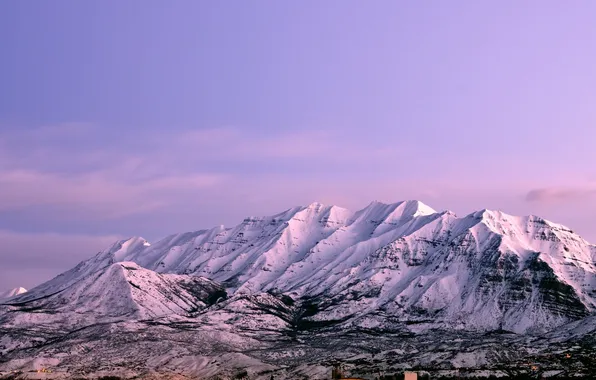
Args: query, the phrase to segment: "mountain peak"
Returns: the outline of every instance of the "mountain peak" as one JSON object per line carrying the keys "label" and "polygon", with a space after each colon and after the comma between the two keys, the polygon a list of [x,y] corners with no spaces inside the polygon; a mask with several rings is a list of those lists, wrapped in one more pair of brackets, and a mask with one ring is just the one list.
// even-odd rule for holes
{"label": "mountain peak", "polygon": [[126,269],[131,269],[135,270],[138,269],[142,269],[138,264],[132,261],[124,261],[113,264],[114,265],[119,265]]}
{"label": "mountain peak", "polygon": [[358,212],[376,220],[380,219],[389,221],[390,220],[407,219],[420,216],[435,214],[436,211],[422,202],[415,200],[408,200],[395,203],[386,203],[378,201],[374,201],[362,210]]}
{"label": "mountain peak", "polygon": [[325,206],[325,205],[319,202],[315,201],[313,202],[307,206],[305,207],[308,209],[317,209],[324,208]]}
{"label": "mountain peak", "polygon": [[412,216],[428,215],[435,214],[437,211],[432,208],[424,203],[420,201],[416,200],[408,200],[401,202],[405,210],[412,212]]}
{"label": "mountain peak", "polygon": [[5,299],[11,298],[16,296],[27,292],[27,289],[26,289],[22,287],[18,287],[7,291],[1,292],[0,293],[0,300]]}
{"label": "mountain peak", "polygon": [[476,219],[484,220],[489,219],[487,220],[497,219],[501,217],[502,217],[503,213],[499,211],[486,209],[482,209],[471,213],[473,214],[470,215]]}
{"label": "mountain peak", "polygon": [[114,256],[115,261],[121,261],[123,257],[127,256],[130,252],[148,247],[151,245],[147,240],[141,237],[134,237],[122,240],[115,243],[112,247],[106,251]]}

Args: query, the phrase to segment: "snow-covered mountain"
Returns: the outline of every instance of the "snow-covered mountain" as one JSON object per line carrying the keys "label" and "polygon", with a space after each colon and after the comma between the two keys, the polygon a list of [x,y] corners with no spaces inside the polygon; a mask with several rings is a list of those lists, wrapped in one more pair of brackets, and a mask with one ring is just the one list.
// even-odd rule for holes
{"label": "snow-covered mountain", "polygon": [[[113,322],[121,320],[140,320],[164,318],[175,320],[179,317],[191,317],[200,310],[214,303],[221,298],[226,298],[225,290],[220,285],[202,277],[168,274],[161,274],[142,268],[133,262],[108,263],[107,265],[87,274],[84,265],[80,265],[37,289],[5,302],[12,318],[4,319],[0,316],[0,321],[5,326],[25,327],[40,324],[59,324],[63,326],[79,326],[97,322]],[[99,264],[95,259],[92,264]],[[87,275],[80,276],[81,272]]]}
{"label": "snow-covered mountain", "polygon": [[0,292],[0,300],[2,300],[17,296],[26,292],[28,290],[22,287],[18,287],[7,291]]}
{"label": "snow-covered mountain", "polygon": [[[193,326],[216,341],[236,342],[227,349],[213,349],[220,353],[262,347],[270,339],[297,339],[304,334],[315,336],[335,333],[339,340],[357,330],[388,334],[425,334],[436,331],[482,334],[492,331],[509,331],[519,334],[552,333],[556,327],[592,321],[596,306],[596,248],[566,227],[534,216],[516,217],[497,211],[484,210],[460,217],[449,211],[438,212],[418,201],[406,201],[393,204],[374,202],[357,212],[318,203],[293,208],[269,217],[249,217],[233,228],[216,227],[212,229],[173,235],[152,244],[139,237],[118,242],[56,278],[4,303],[0,308],[0,326],[13,331],[51,325],[62,332],[98,324],[153,323]],[[573,327],[590,335],[594,329]]]}
{"label": "snow-covered mountain", "polygon": [[[596,307],[596,248],[565,227],[536,217],[517,217],[494,211],[483,210],[460,218],[451,212],[437,212],[417,200],[392,204],[375,202],[354,213],[342,208],[314,203],[306,207],[298,207],[270,217],[249,217],[233,228],[216,227],[212,229],[173,235],[151,245],[142,238],[133,238],[118,243],[83,264],[76,274],[84,277],[104,262],[130,261],[159,273],[171,273],[205,277],[225,285],[230,295],[253,294],[270,291],[286,294],[294,299],[309,297],[317,301],[320,309],[316,318],[330,322],[350,319],[363,326],[384,324],[386,314],[423,325],[428,321],[468,329],[490,330],[500,328],[519,332],[548,330],[556,326],[588,315]],[[71,281],[69,277],[65,279],[58,278],[34,290],[33,294],[53,292]]]}

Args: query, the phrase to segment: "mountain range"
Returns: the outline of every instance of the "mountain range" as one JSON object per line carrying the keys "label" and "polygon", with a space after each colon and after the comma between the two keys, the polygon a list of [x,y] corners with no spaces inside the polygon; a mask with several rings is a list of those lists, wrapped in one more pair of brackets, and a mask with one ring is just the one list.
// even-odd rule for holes
{"label": "mountain range", "polygon": [[[66,377],[108,373],[123,376],[189,376],[199,378],[234,378],[245,372],[251,378],[328,378],[331,364],[339,361],[362,377],[414,367],[447,370],[480,368],[494,375],[506,365],[517,368],[519,360],[544,360],[555,345],[562,353],[572,349],[581,358],[577,347],[593,347],[596,328],[596,248],[568,228],[535,216],[516,217],[499,211],[482,210],[460,217],[450,211],[438,212],[417,200],[389,204],[374,202],[356,212],[315,203],[266,217],[249,217],[233,228],[219,227],[169,236],[153,244],[138,236],[120,241],[44,284],[0,302],[0,371],[22,371],[47,367]],[[563,366],[557,359],[549,358],[547,366]]]}

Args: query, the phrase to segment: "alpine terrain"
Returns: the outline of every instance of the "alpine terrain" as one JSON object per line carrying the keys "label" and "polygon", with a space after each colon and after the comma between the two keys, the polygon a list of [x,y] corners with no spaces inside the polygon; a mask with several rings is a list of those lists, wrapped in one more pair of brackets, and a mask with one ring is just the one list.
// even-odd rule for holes
{"label": "alpine terrain", "polygon": [[21,287],[20,287],[6,291],[0,292],[0,300],[7,299],[24,293],[28,291],[27,290]]}
{"label": "alpine terrain", "polygon": [[409,369],[427,370],[439,377],[465,373],[481,376],[539,372],[545,375],[589,374],[596,340],[596,248],[568,228],[535,216],[515,217],[499,211],[482,210],[460,217],[449,211],[438,212],[417,200],[388,204],[373,202],[357,212],[316,203],[265,217],[249,217],[233,228],[218,227],[173,235],[151,244],[139,236],[121,241],[31,291],[0,296],[0,362],[0,372],[31,376],[31,371],[44,370],[46,378],[115,376],[154,378],[176,378],[327,379],[337,362],[355,376],[371,379]]}

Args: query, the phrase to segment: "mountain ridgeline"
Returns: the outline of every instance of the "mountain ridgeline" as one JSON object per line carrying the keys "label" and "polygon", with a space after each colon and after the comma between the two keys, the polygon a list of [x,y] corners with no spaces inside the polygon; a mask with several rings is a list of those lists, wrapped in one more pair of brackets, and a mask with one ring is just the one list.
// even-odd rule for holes
{"label": "mountain ridgeline", "polygon": [[[484,210],[459,218],[451,212],[438,213],[417,200],[392,204],[374,203],[355,213],[342,208],[314,203],[306,207],[298,207],[270,217],[250,217],[234,228],[220,227],[170,236],[152,245],[140,237],[121,241],[71,270],[19,297],[17,303],[49,308],[54,302],[65,308],[94,310],[97,315],[112,313],[135,316],[133,309],[141,316],[165,316],[208,306],[210,294],[228,296],[255,295],[260,293],[284,295],[290,302],[306,303],[318,311],[311,316],[313,320],[330,323],[349,320],[353,325],[387,327],[383,316],[388,315],[410,324],[484,330],[505,329],[521,333],[543,331],[589,315],[596,306],[596,248],[565,227],[533,216],[515,217],[499,212]],[[168,305],[168,291],[178,295],[185,307]],[[189,284],[202,289],[202,296],[189,290]],[[126,299],[114,299],[113,295],[127,293]],[[141,292],[152,299],[150,303],[140,296]],[[119,262],[134,262],[115,266]]]}
{"label": "mountain ridgeline", "polygon": [[393,204],[375,202],[356,212],[337,207],[314,203],[306,207],[297,207],[269,217],[249,217],[233,228],[219,227],[169,236],[153,244],[139,237],[121,241],[55,278],[25,293],[4,301],[0,309],[0,327],[29,328],[51,324],[67,330],[103,323],[136,323],[140,321],[164,324],[189,324],[205,330],[262,340],[270,336],[283,336],[294,340],[302,334],[360,331],[393,333],[424,334],[434,330],[473,333],[503,331],[531,336],[548,333],[558,327],[592,319],[596,308],[596,248],[566,227],[534,216],[516,217],[497,211],[484,210],[460,217],[451,212],[438,212],[418,201],[406,201]]}

